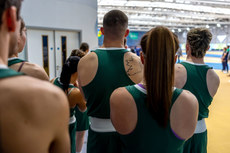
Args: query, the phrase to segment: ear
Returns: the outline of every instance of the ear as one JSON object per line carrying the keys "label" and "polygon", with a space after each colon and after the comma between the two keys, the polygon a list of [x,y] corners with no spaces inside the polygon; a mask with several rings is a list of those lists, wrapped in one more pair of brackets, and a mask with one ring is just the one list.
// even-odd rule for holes
{"label": "ear", "polygon": [[210,48],[210,44],[207,49],[207,52]]}
{"label": "ear", "polygon": [[128,36],[130,31],[129,30],[128,28],[125,33],[125,37],[127,37]]}
{"label": "ear", "polygon": [[175,54],[174,61],[176,64],[177,58],[179,56],[176,55]]}
{"label": "ear", "polygon": [[187,54],[190,50],[190,47],[188,43],[186,43],[186,52]]}
{"label": "ear", "polygon": [[143,65],[144,65],[145,58],[143,52],[141,50],[140,54],[140,58]]}
{"label": "ear", "polygon": [[102,27],[101,26],[100,30],[103,35],[104,35],[104,28]]}
{"label": "ear", "polygon": [[16,7],[10,7],[10,8],[6,10],[6,14],[4,15],[6,15],[6,19],[7,27],[9,32],[15,32],[17,24],[17,20],[16,9],[17,11]]}

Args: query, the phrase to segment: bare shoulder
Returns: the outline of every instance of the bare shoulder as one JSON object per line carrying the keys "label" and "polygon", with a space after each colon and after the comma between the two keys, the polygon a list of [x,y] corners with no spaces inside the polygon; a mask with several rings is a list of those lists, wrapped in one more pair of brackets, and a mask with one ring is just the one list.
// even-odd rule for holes
{"label": "bare shoulder", "polygon": [[127,88],[122,87],[115,90],[112,94],[110,98],[110,111],[111,109],[110,115],[112,122],[115,128],[119,133],[124,135],[127,134],[131,133],[135,128],[137,123],[137,109],[134,100],[132,96],[126,89]]}
{"label": "bare shoulder", "polygon": [[206,75],[208,89],[211,96],[214,97],[217,92],[217,91],[219,87],[220,81],[219,77],[216,72],[212,69],[209,69],[207,73],[207,77]]}
{"label": "bare shoulder", "polygon": [[213,69],[209,69],[207,73],[207,79],[211,80],[214,84],[219,84],[220,82],[219,76],[217,74]]}
{"label": "bare shoulder", "polygon": [[[27,76],[22,76],[18,77],[14,77],[6,79],[1,80],[1,84],[0,93],[6,93],[0,97],[4,97],[6,102],[7,101],[14,102],[15,106],[19,107],[19,109],[22,108],[28,108],[25,110],[29,110],[29,108],[33,109],[34,108],[38,108],[36,109],[37,111],[39,107],[42,111],[42,112],[47,111],[47,113],[52,111],[53,110],[63,110],[68,109],[68,102],[66,97],[64,93],[58,88],[51,84],[51,83],[34,78]],[[29,111],[24,111],[25,115],[29,115],[25,113],[32,113]]]}
{"label": "bare shoulder", "polygon": [[186,90],[183,90],[183,91],[177,99],[173,105],[171,110],[170,117],[170,123],[171,127],[175,133],[179,136],[184,139],[186,139],[190,138],[193,134],[196,126],[198,114],[198,102],[195,96],[190,92]]}
{"label": "bare shoulder", "polygon": [[23,66],[21,71],[30,76],[43,80],[49,81],[49,78],[47,74],[44,69],[40,66],[39,65],[28,62],[25,62],[24,66]]}
{"label": "bare shoulder", "polygon": [[183,88],[187,80],[187,72],[185,67],[181,64],[175,64],[175,74],[174,83],[175,87],[179,88]]}
{"label": "bare shoulder", "polygon": [[96,74],[98,67],[98,59],[96,53],[92,52],[88,54],[81,59],[78,65],[78,69],[79,81],[80,85],[83,86],[87,85],[88,83],[92,81]]}
{"label": "bare shoulder", "polygon": [[142,81],[143,73],[143,68],[144,68],[142,63],[141,62],[140,57],[135,54],[131,52],[127,52],[126,54],[125,52],[124,59],[124,66],[127,74],[134,83],[138,83]]}
{"label": "bare shoulder", "polygon": [[[113,105],[117,105],[117,107],[122,107],[126,105],[131,104],[126,100],[133,100],[132,96],[130,94],[126,89],[125,87],[120,87],[122,88],[117,88],[116,91],[115,89],[111,95],[110,99],[110,103]],[[120,105],[121,104],[123,105]]]}

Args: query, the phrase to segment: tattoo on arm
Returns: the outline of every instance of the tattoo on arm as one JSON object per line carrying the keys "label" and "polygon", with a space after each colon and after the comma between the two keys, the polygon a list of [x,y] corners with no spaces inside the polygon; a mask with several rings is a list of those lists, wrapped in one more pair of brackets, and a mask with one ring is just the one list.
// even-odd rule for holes
{"label": "tattoo on arm", "polygon": [[125,60],[125,63],[127,67],[126,73],[127,71],[128,76],[133,76],[139,73],[141,73],[143,68],[142,65],[141,61],[138,62],[134,60],[134,59],[132,55],[131,57]]}

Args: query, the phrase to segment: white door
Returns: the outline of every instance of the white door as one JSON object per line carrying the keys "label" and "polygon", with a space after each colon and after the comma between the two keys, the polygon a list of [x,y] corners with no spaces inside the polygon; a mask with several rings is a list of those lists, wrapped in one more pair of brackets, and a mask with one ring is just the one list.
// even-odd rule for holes
{"label": "white door", "polygon": [[32,63],[35,63],[43,67],[51,79],[55,77],[55,72],[54,45],[54,38],[53,31],[51,30],[40,30],[28,29],[27,32],[27,41],[28,57],[28,61]]}
{"label": "white door", "polygon": [[63,64],[64,64],[66,60],[70,55],[73,49],[78,49],[79,47],[79,34],[78,32],[64,31],[55,31],[55,37],[56,55],[56,75],[59,76],[60,76]]}

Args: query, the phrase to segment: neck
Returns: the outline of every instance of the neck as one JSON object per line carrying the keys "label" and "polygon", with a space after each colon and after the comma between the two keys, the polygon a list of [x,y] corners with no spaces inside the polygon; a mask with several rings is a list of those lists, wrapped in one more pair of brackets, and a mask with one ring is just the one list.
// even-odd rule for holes
{"label": "neck", "polygon": [[190,55],[188,55],[186,59],[186,61],[187,61],[199,64],[206,64],[204,62],[204,58],[196,58]]}
{"label": "neck", "polygon": [[105,37],[104,36],[104,40],[102,48],[113,48],[111,47],[116,48],[124,48],[124,40],[123,39],[119,40],[111,40]]}
{"label": "neck", "polygon": [[1,29],[2,31],[0,33],[0,64],[7,65],[8,61],[9,47],[10,46],[6,44],[9,44],[9,35]]}
{"label": "neck", "polygon": [[11,55],[9,58],[18,57],[18,53],[14,53],[16,54]]}

